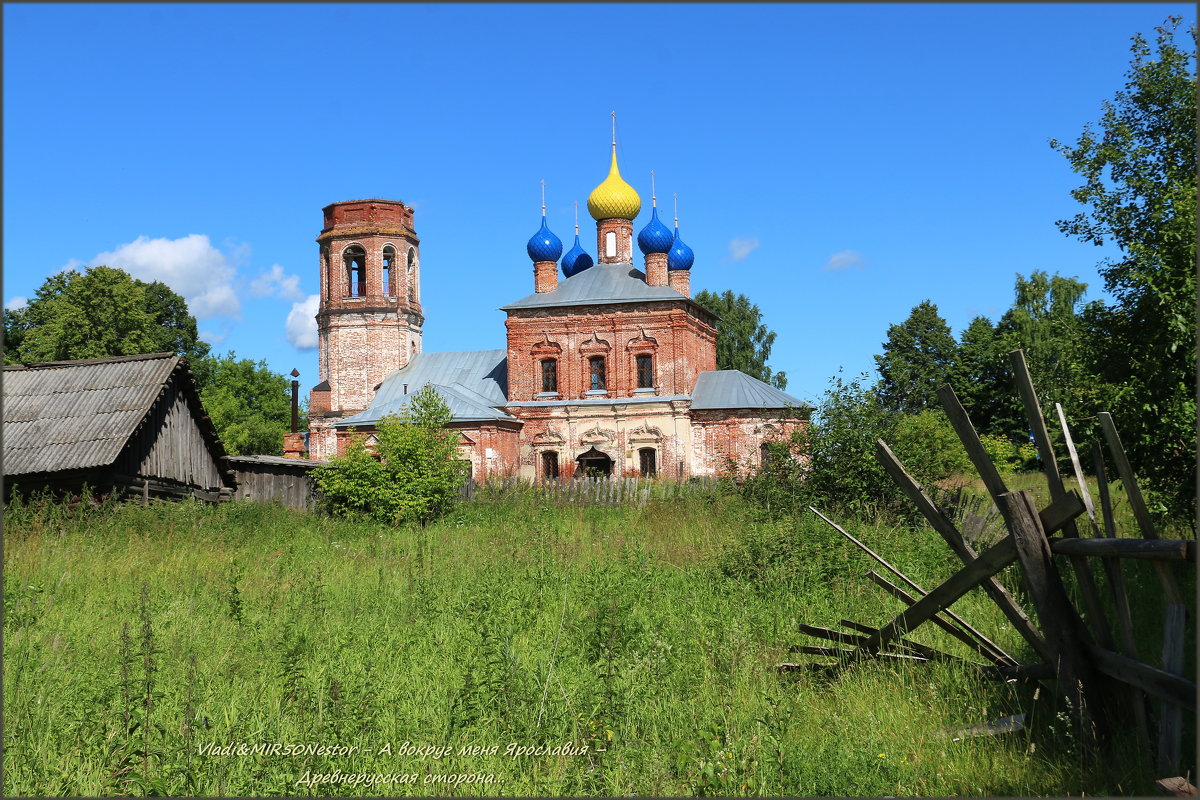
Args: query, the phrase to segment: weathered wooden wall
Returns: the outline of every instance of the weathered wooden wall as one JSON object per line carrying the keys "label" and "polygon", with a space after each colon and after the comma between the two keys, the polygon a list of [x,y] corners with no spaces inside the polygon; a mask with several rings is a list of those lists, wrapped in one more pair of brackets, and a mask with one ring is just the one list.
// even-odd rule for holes
{"label": "weathered wooden wall", "polygon": [[235,475],[236,487],[234,498],[262,502],[276,501],[287,507],[302,510],[310,509],[314,504],[315,490],[310,471],[323,462],[305,459],[288,459],[270,456],[227,456],[226,462]]}
{"label": "weathered wooden wall", "polygon": [[114,465],[114,471],[119,474],[162,479],[206,490],[218,490],[223,484],[220,467],[205,440],[193,415],[188,407],[186,398],[174,380],[135,432]]}

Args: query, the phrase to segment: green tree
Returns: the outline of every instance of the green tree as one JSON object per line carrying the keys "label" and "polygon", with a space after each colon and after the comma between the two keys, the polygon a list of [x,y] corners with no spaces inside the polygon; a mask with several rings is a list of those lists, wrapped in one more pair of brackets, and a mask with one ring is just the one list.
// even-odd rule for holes
{"label": "green tree", "polygon": [[195,359],[208,354],[209,346],[199,340],[195,318],[189,314],[185,301],[161,282],[147,283],[133,278],[121,269],[95,265],[83,273],[67,270],[49,277],[38,290],[28,306],[15,312],[5,312],[6,364],[107,357],[169,351]]}
{"label": "green tree", "polygon": [[1192,24],[1182,42],[1176,40],[1180,17],[1173,17],[1158,29],[1154,47],[1140,33],[1132,38],[1132,57],[1125,88],[1104,104],[1097,130],[1089,123],[1075,144],[1051,140],[1051,144],[1085,180],[1071,195],[1087,210],[1057,224],[1064,233],[1098,245],[1110,240],[1120,246],[1121,257],[1103,262],[1099,269],[1116,304],[1092,309],[1088,316],[1094,332],[1093,366],[1111,389],[1103,399],[1113,413],[1134,466],[1165,510],[1181,517],[1193,517],[1195,497],[1196,409],[1196,86],[1195,71],[1197,28]]}
{"label": "green tree", "polygon": [[331,458],[328,465],[314,469],[314,480],[330,510],[339,515],[370,519],[390,525],[431,520],[443,514],[452,507],[464,477],[463,465],[457,460],[458,433],[445,427],[452,417],[449,408],[433,388],[427,385],[414,396],[400,417],[388,417],[378,423],[376,431],[377,443],[374,453],[367,448],[362,436],[356,436],[344,457]]}
{"label": "green tree", "polygon": [[1028,438],[1018,395],[1012,382],[1007,353],[1018,346],[1014,334],[1007,335],[984,316],[976,316],[960,336],[956,359],[949,373],[949,381],[978,431],[1014,440]]}
{"label": "green tree", "polygon": [[773,372],[766,364],[777,335],[763,323],[760,309],[743,294],[735,296],[729,289],[719,295],[704,289],[693,298],[701,306],[719,317],[716,343],[717,369],[736,369],[780,389],[786,389],[787,380],[785,371]]}
{"label": "green tree", "polygon": [[239,359],[232,351],[221,357],[205,357],[190,363],[200,389],[203,407],[213,422],[227,451],[237,455],[282,455],[282,436],[289,430],[291,418],[290,385],[286,377],[270,370],[265,361],[255,362],[249,359]]}
{"label": "green tree", "polygon": [[948,324],[939,314],[936,305],[927,300],[913,308],[909,316],[902,324],[889,326],[883,354],[874,356],[881,378],[877,389],[882,405],[889,410],[907,413],[916,413],[927,407],[939,408],[936,392],[948,379],[957,355],[957,345]]}
{"label": "green tree", "polygon": [[[946,415],[939,409],[926,409],[911,415],[886,409],[864,374],[849,383],[836,376],[812,416],[812,423],[795,434],[792,448],[798,460],[807,466],[789,487],[798,497],[793,507],[809,502],[869,519],[880,513],[909,519],[916,512],[875,456],[877,439],[884,439],[914,478],[927,487],[968,470],[970,462]],[[797,472],[771,464],[771,469],[760,471],[760,475],[772,481]],[[752,489],[761,497],[767,494],[764,487],[756,484]],[[785,495],[773,486],[775,499]]]}
{"label": "green tree", "polygon": [[1094,381],[1089,378],[1090,372],[1085,362],[1087,339],[1082,311],[1087,285],[1075,279],[1057,275],[1050,276],[1044,271],[1034,271],[1028,279],[1017,273],[1014,305],[999,322],[998,330],[1001,334],[1010,333],[1008,350],[1022,348],[1043,405],[1052,408],[1057,401],[1078,414],[1091,406]]}

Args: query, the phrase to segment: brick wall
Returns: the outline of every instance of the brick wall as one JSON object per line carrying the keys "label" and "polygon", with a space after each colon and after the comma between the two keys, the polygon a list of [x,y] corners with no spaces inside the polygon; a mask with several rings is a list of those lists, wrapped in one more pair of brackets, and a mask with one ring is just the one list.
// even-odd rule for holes
{"label": "brick wall", "polygon": [[761,464],[760,446],[765,442],[789,439],[793,431],[808,425],[804,419],[782,417],[780,411],[749,409],[724,409],[720,410],[695,410],[691,412],[692,426],[692,447],[691,458],[697,475],[718,475],[727,473],[727,460],[732,458],[743,468],[758,468]]}
{"label": "brick wall", "polygon": [[[613,219],[597,220],[597,264],[633,263],[632,248],[632,240],[633,223],[630,219]],[[607,244],[609,231],[615,235],[615,252],[612,256],[608,254]]]}
{"label": "brick wall", "polygon": [[690,281],[690,270],[680,270],[668,270],[667,282],[670,288],[674,289],[682,295],[691,298]]}
{"label": "brick wall", "polygon": [[497,422],[493,423],[452,423],[449,427],[459,433],[462,439],[459,445],[460,458],[471,461],[473,478],[480,482],[495,478],[509,477],[516,474],[519,461],[521,427],[519,423]]}
{"label": "brick wall", "polygon": [[554,261],[542,261],[534,263],[534,278],[535,292],[540,293],[550,292],[557,288],[558,282],[558,263]]}
{"label": "brick wall", "polygon": [[646,283],[652,286],[668,286],[668,255],[664,253],[650,253],[645,255],[645,266],[644,271]]}
{"label": "brick wall", "polygon": [[[715,334],[711,315],[682,300],[628,304],[511,310],[507,320],[509,401],[525,401],[539,399],[588,399],[591,387],[588,357],[603,356],[606,360],[606,397],[661,396],[690,394],[701,371],[716,369]],[[542,391],[541,360],[550,357],[557,359],[558,398],[537,397]],[[655,387],[649,392],[637,392],[636,355],[649,354],[653,359]]]}

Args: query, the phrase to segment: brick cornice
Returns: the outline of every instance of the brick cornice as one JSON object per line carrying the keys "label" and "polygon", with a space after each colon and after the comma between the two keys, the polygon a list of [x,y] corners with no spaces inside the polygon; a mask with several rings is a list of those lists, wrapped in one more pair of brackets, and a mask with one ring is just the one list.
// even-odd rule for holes
{"label": "brick cornice", "polygon": [[368,236],[389,236],[405,238],[415,244],[419,244],[420,240],[413,230],[403,227],[360,226],[356,227],[336,227],[322,232],[315,241],[321,244],[334,239],[356,238]]}
{"label": "brick cornice", "polygon": [[328,308],[318,312],[317,316],[319,323],[322,318],[338,315],[363,314],[368,313],[393,313],[406,318],[406,322],[414,322],[410,317],[415,317],[415,324],[423,326],[424,316],[418,312],[413,312],[411,308],[404,305],[392,306],[374,306],[363,305],[351,307]]}

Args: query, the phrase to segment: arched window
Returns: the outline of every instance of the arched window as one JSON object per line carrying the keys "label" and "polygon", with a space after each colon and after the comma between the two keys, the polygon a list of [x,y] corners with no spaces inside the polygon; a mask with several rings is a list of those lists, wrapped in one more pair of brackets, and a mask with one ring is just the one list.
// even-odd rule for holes
{"label": "arched window", "polygon": [[605,242],[606,257],[614,257],[617,255],[616,232],[614,231],[606,231]]}
{"label": "arched window", "polygon": [[605,358],[602,356],[594,356],[588,359],[589,367],[589,386],[592,391],[601,391],[606,390],[606,369]]}
{"label": "arched window", "polygon": [[559,471],[558,452],[547,451],[542,453],[542,477],[548,479],[557,479],[559,476]]}
{"label": "arched window", "polygon": [[652,356],[647,354],[643,354],[636,357],[637,389],[654,388],[653,360]]}
{"label": "arched window", "polygon": [[760,468],[766,468],[771,466],[772,460],[771,452],[768,443],[762,443],[759,448],[760,454]]}
{"label": "arched window", "polygon": [[414,248],[410,248],[407,257],[407,298],[409,302],[416,302],[416,287],[418,282],[416,273],[417,263],[417,255]]}
{"label": "arched window", "polygon": [[347,297],[363,297],[366,293],[366,253],[362,247],[354,245],[345,249],[343,256],[347,279]]}
{"label": "arched window", "polygon": [[542,393],[555,393],[558,391],[557,386],[557,359],[550,358],[541,360]]}
{"label": "arched window", "polygon": [[382,281],[382,291],[385,296],[392,296],[394,293],[393,276],[393,270],[395,263],[396,252],[394,246],[388,245],[383,248]]}
{"label": "arched window", "polygon": [[642,476],[646,477],[650,477],[656,474],[656,452],[654,448],[647,447],[639,449],[640,467]]}

